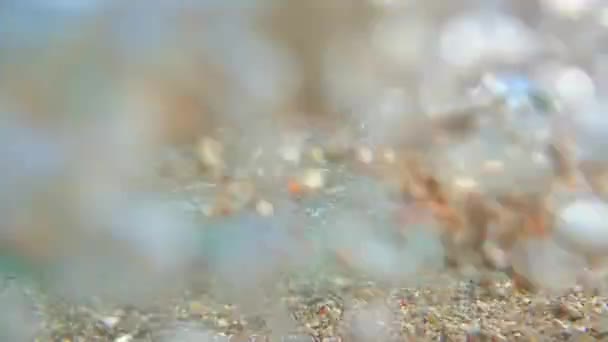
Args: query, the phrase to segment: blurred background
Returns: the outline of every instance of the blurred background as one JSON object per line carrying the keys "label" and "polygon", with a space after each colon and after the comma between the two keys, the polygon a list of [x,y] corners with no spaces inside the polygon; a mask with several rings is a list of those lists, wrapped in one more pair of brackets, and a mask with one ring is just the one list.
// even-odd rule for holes
{"label": "blurred background", "polygon": [[[70,302],[84,303],[98,297],[118,305],[153,306],[159,299],[198,290],[239,307],[243,315],[269,309],[274,332],[291,331],[283,316],[276,283],[289,290],[301,281],[330,278],[330,284],[346,277],[391,285],[424,283],[423,274],[442,269],[447,252],[439,222],[410,202],[403,193],[405,156],[421,155],[435,176],[450,187],[479,186],[484,194],[504,193],[516,188],[532,193],[543,192],[559,170],[545,157],[545,149],[558,133],[572,140],[573,159],[592,163],[601,179],[608,135],[605,92],[608,88],[608,3],[598,0],[334,0],[282,1],[278,0],[124,1],[100,0],[1,0],[0,7],[0,249],[7,285],[15,277]],[[9,288],[2,293],[0,312],[10,341],[30,340],[47,316],[29,311],[31,296]],[[190,334],[178,329],[172,341],[211,341],[209,329]],[[373,340],[364,324],[377,312],[372,309],[353,332],[362,340]],[[481,123],[472,130],[466,118],[479,116]],[[493,121],[498,112],[508,134]],[[564,275],[545,274],[548,283]],[[27,318],[11,323],[17,311]],[[486,173],[499,164],[500,174]],[[505,138],[518,133],[517,144]],[[532,259],[556,263],[554,257]]]}

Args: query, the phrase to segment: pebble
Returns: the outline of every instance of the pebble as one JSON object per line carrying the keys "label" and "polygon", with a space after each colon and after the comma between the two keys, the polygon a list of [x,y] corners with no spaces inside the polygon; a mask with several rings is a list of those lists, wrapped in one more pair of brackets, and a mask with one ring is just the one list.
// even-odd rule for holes
{"label": "pebble", "polygon": [[301,151],[299,147],[295,146],[291,146],[285,145],[287,146],[282,146],[279,151],[279,153],[282,159],[287,162],[297,165],[300,163],[301,157]]}
{"label": "pebble", "polygon": [[576,321],[581,319],[585,317],[584,316],[583,313],[572,305],[571,305],[567,303],[560,303],[557,309],[557,315],[561,317],[565,317],[569,320],[572,321]]}
{"label": "pebble", "polygon": [[506,288],[499,286],[492,286],[491,288],[491,292],[492,296],[498,299],[506,299],[508,296],[508,292]]}
{"label": "pebble", "polygon": [[307,188],[312,189],[320,189],[324,187],[326,182],[325,178],[325,170],[321,169],[307,169],[303,177],[302,182]]}
{"label": "pebble", "polygon": [[256,210],[258,214],[264,217],[268,217],[273,216],[274,212],[274,206],[270,202],[263,200],[259,200],[256,205]]}
{"label": "pebble", "polygon": [[566,248],[576,253],[589,256],[596,255],[608,255],[608,227],[605,222],[608,217],[608,205],[599,200],[594,198],[577,200],[561,210],[558,216],[558,223],[555,228],[555,235],[558,242]]}
{"label": "pebble", "polygon": [[107,316],[109,317],[105,317],[100,320],[103,323],[104,327],[110,330],[114,329],[115,326],[120,322],[120,318],[115,316]]}
{"label": "pebble", "polygon": [[133,340],[133,336],[126,334],[127,335],[122,335],[115,339],[114,342],[129,342]]}
{"label": "pebble", "polygon": [[393,164],[395,163],[397,158],[394,150],[389,148],[384,150],[383,155],[384,161],[389,164]]}
{"label": "pebble", "polygon": [[203,137],[198,141],[196,152],[199,160],[203,166],[212,170],[216,171],[220,171],[224,166],[223,147],[220,142],[211,138],[207,137]]}
{"label": "pebble", "polygon": [[370,148],[364,147],[360,147],[357,151],[357,159],[361,162],[365,164],[369,164],[373,162],[374,158],[374,156],[373,152]]}
{"label": "pebble", "polygon": [[225,318],[221,318],[216,321],[217,328],[225,328],[229,326],[229,324],[228,320],[224,319]]}

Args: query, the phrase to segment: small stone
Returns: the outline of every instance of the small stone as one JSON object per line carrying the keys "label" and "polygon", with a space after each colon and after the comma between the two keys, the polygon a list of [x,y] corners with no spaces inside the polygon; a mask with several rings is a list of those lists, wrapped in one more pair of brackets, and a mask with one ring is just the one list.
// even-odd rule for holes
{"label": "small stone", "polygon": [[560,303],[557,308],[556,312],[556,316],[560,317],[564,317],[571,321],[581,320],[584,316],[582,312],[581,312],[573,306],[567,303]]}
{"label": "small stone", "polygon": [[225,166],[223,156],[223,147],[220,142],[211,138],[207,137],[203,137],[198,141],[196,152],[199,160],[204,167],[209,169],[216,173],[222,171]]}
{"label": "small stone", "polygon": [[256,205],[256,210],[258,214],[264,217],[266,217],[273,216],[274,212],[274,206],[270,202],[263,200],[259,200]]}
{"label": "small stone", "polygon": [[484,301],[477,300],[476,303],[477,309],[482,312],[488,312],[490,311],[490,307],[489,304],[482,302]]}
{"label": "small stone", "polygon": [[569,335],[570,333],[571,335],[571,327],[567,324],[558,319],[553,319],[552,322],[553,322],[555,326],[557,326],[563,331],[567,331]]}
{"label": "small stone", "polygon": [[388,148],[383,151],[383,157],[385,162],[389,164],[394,164],[396,161],[396,154],[394,150],[389,148]]}
{"label": "small stone", "polygon": [[324,187],[326,182],[325,178],[325,170],[321,169],[308,169],[304,174],[302,181],[303,185],[310,189],[319,189]]}
{"label": "small stone", "polygon": [[508,297],[508,293],[506,288],[499,286],[493,286],[491,292],[494,297],[498,299],[504,299]]}
{"label": "small stone", "polygon": [[100,320],[106,329],[111,330],[120,322],[120,318],[115,316],[107,316],[109,317],[104,317]]}
{"label": "small stone", "polygon": [[126,335],[122,335],[115,339],[114,342],[129,342],[133,340],[133,336],[132,336],[129,334],[124,334]]}
{"label": "small stone", "polygon": [[558,214],[557,224],[555,225],[554,234],[559,245],[570,251],[586,256],[604,256],[608,255],[608,229],[605,223],[608,218],[608,205],[602,201],[596,198],[583,198],[575,201],[562,208]]}
{"label": "small stone", "polygon": [[478,182],[474,179],[470,177],[458,177],[453,180],[452,184],[456,190],[457,191],[469,191],[477,188],[478,186]]}
{"label": "small stone", "polygon": [[218,318],[216,322],[216,326],[220,328],[225,328],[229,326],[231,324],[224,318]]}
{"label": "small stone", "polygon": [[283,160],[294,164],[299,164],[301,159],[301,151],[299,147],[290,145],[284,145],[286,146],[282,146],[279,150],[279,154]]}
{"label": "small stone", "polygon": [[361,147],[357,149],[357,160],[365,164],[369,164],[373,162],[374,158],[374,156],[373,152],[370,148],[366,147]]}

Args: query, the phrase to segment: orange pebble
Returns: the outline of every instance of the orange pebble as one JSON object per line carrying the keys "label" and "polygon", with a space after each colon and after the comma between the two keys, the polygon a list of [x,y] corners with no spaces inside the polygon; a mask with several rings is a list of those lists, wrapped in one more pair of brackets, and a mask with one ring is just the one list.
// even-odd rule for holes
{"label": "orange pebble", "polygon": [[289,193],[293,195],[300,195],[304,192],[304,188],[303,185],[298,182],[294,180],[289,180],[287,185]]}

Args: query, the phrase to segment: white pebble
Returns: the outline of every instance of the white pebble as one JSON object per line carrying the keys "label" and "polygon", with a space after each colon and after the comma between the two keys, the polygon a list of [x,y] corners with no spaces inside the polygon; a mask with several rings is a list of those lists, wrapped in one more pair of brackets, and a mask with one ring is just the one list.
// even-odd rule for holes
{"label": "white pebble", "polygon": [[453,185],[457,191],[458,190],[465,191],[472,190],[478,187],[478,183],[474,178],[470,177],[456,177],[453,181]]}
{"label": "white pebble", "polygon": [[559,212],[558,219],[555,228],[555,236],[557,241],[566,248],[586,256],[608,255],[608,205],[597,199],[591,198],[589,199],[579,199],[568,205]]}
{"label": "white pebble", "polygon": [[199,140],[196,151],[200,161],[205,167],[214,168],[222,167],[224,162],[223,161],[223,148],[222,144],[218,141],[214,139],[208,137],[204,137]]}
{"label": "white pebble", "polygon": [[107,329],[112,329],[120,322],[120,318],[115,316],[107,316],[109,317],[105,317],[101,320],[105,327],[109,328]]}
{"label": "white pebble", "polygon": [[384,150],[383,155],[384,161],[389,164],[394,164],[396,161],[396,154],[394,150],[389,148],[388,148]]}
{"label": "white pebble", "polygon": [[374,158],[374,154],[372,150],[370,148],[366,147],[361,147],[357,149],[357,159],[361,162],[365,164],[369,164],[373,162]]}
{"label": "white pebble", "polygon": [[113,341],[115,342],[129,342],[133,340],[133,337],[131,335],[128,334],[120,336]]}
{"label": "white pebble", "polygon": [[257,202],[256,206],[256,210],[261,216],[268,217],[273,215],[274,213],[274,209],[273,204],[269,202],[264,200],[261,200]]}
{"label": "white pebble", "polygon": [[310,169],[305,172],[302,182],[305,186],[311,189],[319,189],[325,187],[325,170],[321,169]]}
{"label": "white pebble", "polygon": [[589,103],[595,98],[595,86],[593,81],[590,76],[581,69],[577,67],[569,67],[564,69],[558,74],[555,86],[558,94],[565,103],[575,106]]}

